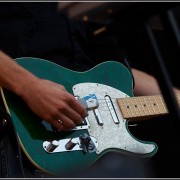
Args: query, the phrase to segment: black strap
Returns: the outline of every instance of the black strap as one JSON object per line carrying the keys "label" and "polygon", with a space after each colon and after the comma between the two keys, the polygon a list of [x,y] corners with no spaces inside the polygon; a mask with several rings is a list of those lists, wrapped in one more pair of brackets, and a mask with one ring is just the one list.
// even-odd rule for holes
{"label": "black strap", "polygon": [[[26,177],[25,176],[23,165],[21,150],[18,140],[17,134],[13,125],[13,122],[10,115],[6,112],[0,106],[0,132],[2,132],[0,136],[0,141],[4,141],[3,140],[8,138],[10,142],[12,145],[13,151],[16,155],[17,160],[16,167],[16,168],[19,167],[18,169],[21,171],[22,177]],[[7,149],[5,145],[5,144],[1,146],[1,148],[2,152],[6,150]],[[7,153],[8,152],[1,154],[4,159],[5,157]],[[7,172],[1,175],[4,176],[8,176]],[[8,161],[6,164],[4,162],[4,167],[7,166]],[[5,162],[6,160],[2,161]],[[4,156],[3,155],[4,154]]]}
{"label": "black strap", "polygon": [[11,116],[0,107],[0,130],[1,134],[0,145],[0,173],[0,177],[5,178],[39,178],[52,177],[52,175],[50,175],[46,174],[35,167],[33,165],[27,158],[20,147],[18,137],[15,129],[13,123]]}
{"label": "black strap", "polygon": [[0,133],[1,131],[0,136],[0,141],[5,137],[7,133],[8,125],[5,115],[5,114],[2,108],[0,106]]}

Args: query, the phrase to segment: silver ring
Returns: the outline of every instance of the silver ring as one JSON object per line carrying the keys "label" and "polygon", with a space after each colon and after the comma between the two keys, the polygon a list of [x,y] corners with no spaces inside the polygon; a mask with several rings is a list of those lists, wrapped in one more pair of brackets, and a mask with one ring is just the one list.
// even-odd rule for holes
{"label": "silver ring", "polygon": [[59,122],[62,124],[63,124],[63,120],[62,122],[59,118],[58,121]]}

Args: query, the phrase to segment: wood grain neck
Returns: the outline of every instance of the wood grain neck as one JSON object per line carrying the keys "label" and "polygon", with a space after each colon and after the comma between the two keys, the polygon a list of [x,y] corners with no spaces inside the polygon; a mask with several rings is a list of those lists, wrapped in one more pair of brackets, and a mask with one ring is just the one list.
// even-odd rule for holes
{"label": "wood grain neck", "polygon": [[[161,95],[157,95],[153,96],[145,96],[122,98],[117,98],[117,101],[120,109],[124,118],[129,120],[132,121],[142,120],[160,115],[164,115],[169,113],[167,107],[163,98]],[[180,106],[180,94],[177,94],[177,98],[179,106]]]}

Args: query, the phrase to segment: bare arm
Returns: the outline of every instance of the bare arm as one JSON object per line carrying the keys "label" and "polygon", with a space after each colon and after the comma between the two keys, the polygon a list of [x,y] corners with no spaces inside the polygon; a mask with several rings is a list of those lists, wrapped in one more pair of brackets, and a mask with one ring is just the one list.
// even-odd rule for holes
{"label": "bare arm", "polygon": [[[154,95],[161,94],[161,92],[158,84],[155,78],[152,76],[144,72],[140,71],[136,69],[132,69],[132,72],[134,76],[135,82],[134,94],[135,96],[150,95]],[[180,90],[176,88],[174,88],[174,90],[176,93],[180,93]]]}
{"label": "bare arm", "polygon": [[[68,130],[74,128],[77,124],[81,123],[83,118],[85,117],[87,113],[83,106],[69,93],[65,89],[63,86],[47,80],[40,79],[29,72],[22,67],[18,65],[15,61],[1,51],[0,52],[0,86],[9,90],[13,92],[22,98],[26,102],[33,112],[37,114],[40,118],[45,120],[51,124],[58,129],[63,130]],[[62,125],[58,120],[59,118],[63,123]]]}

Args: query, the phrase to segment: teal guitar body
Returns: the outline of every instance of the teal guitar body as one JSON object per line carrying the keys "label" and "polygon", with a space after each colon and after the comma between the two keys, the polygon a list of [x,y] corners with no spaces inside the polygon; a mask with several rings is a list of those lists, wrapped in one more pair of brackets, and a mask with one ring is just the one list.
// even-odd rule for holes
{"label": "teal guitar body", "polygon": [[[67,69],[46,60],[35,58],[17,58],[16,62],[40,78],[47,79],[63,85],[70,93],[81,98],[90,94],[96,94],[97,99],[99,99],[99,104],[98,113],[100,113],[100,119],[96,118],[94,110],[90,110],[89,116],[85,125],[67,132],[55,132],[50,124],[36,116],[18,96],[4,89],[2,91],[3,99],[7,110],[10,114],[22,149],[31,163],[41,170],[51,174],[58,174],[64,172],[69,172],[78,169],[84,169],[90,166],[100,157],[105,153],[109,151],[114,151],[121,152],[125,154],[145,156],[145,157],[154,155],[157,150],[157,145],[152,142],[145,142],[137,139],[132,135],[128,129],[128,121],[122,117],[121,112],[117,105],[112,101],[116,96],[129,97],[133,96],[133,83],[131,74],[125,66],[117,62],[111,61],[105,62],[85,72],[78,72]],[[85,152],[79,139],[80,135],[85,135],[89,137],[95,149],[91,152]],[[110,97],[114,110],[117,122],[115,120],[107,104],[108,104],[104,97]],[[78,143],[72,148],[66,149],[65,145],[74,138]],[[101,100],[105,101],[101,105]]]}

